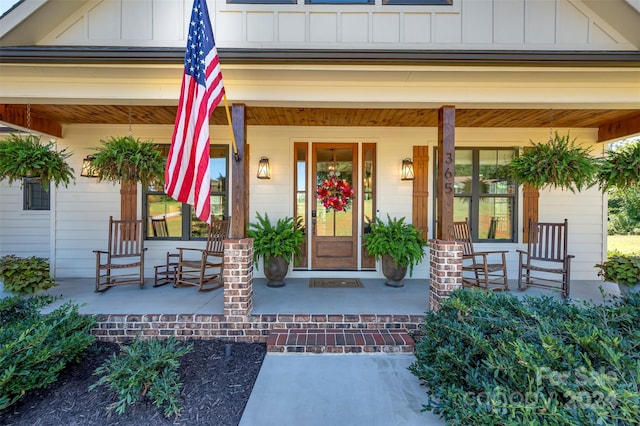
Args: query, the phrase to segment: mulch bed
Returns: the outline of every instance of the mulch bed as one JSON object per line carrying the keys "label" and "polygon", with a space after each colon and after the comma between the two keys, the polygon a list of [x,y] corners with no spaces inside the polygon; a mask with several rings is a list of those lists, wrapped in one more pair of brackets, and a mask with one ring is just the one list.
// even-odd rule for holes
{"label": "mulch bed", "polygon": [[[116,400],[115,394],[103,386],[89,392],[88,387],[99,379],[92,374],[105,359],[118,350],[118,344],[96,341],[80,363],[71,365],[61,373],[58,381],[45,389],[36,390],[0,414],[0,424],[5,425],[53,426],[70,425],[136,425],[201,425],[234,426],[238,425],[263,361],[266,351],[266,344],[250,343],[232,343],[215,340],[189,340],[194,349],[180,359],[180,373],[182,384],[182,412],[179,418],[165,419],[161,410],[145,397],[135,404],[128,407],[124,414],[108,413],[105,407]],[[224,355],[226,344],[231,344],[231,356]]]}

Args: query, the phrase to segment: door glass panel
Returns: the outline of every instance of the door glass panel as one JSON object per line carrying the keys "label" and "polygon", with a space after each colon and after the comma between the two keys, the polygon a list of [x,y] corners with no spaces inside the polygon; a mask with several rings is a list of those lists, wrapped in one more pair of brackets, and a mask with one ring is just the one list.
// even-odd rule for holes
{"label": "door glass panel", "polygon": [[[362,191],[363,197],[361,218],[362,222],[362,234],[369,233],[371,228],[370,222],[375,219],[374,213],[375,211],[375,194],[374,190],[375,184],[375,151],[376,145],[372,143],[363,144],[362,163]],[[364,246],[361,250],[361,267],[364,269],[374,269],[376,264],[375,257],[369,254]]]}
{"label": "door glass panel", "polygon": [[[353,170],[352,155],[352,149],[329,149],[317,148],[317,166],[316,187],[321,184],[324,180],[329,179],[333,176],[345,180],[352,185]],[[346,211],[336,211],[333,209],[326,209],[323,204],[322,200],[316,199],[316,208],[317,216],[316,235],[321,237],[326,236],[353,236],[353,211],[352,206]],[[352,196],[351,203],[355,202]]]}
{"label": "door glass panel", "polygon": [[305,238],[299,254],[294,257],[294,266],[303,268],[307,267],[308,260],[307,253],[307,243],[308,229],[306,220],[307,206],[306,202],[307,198],[307,193],[306,189],[307,181],[307,143],[294,143],[295,155],[294,163],[295,183],[295,217],[299,220],[305,234]]}
{"label": "door glass panel", "polygon": [[363,152],[363,198],[364,196],[363,205],[363,221],[365,224],[365,233],[368,229],[367,224],[374,219],[373,208],[373,166],[374,168],[373,159],[373,149],[365,149]]}

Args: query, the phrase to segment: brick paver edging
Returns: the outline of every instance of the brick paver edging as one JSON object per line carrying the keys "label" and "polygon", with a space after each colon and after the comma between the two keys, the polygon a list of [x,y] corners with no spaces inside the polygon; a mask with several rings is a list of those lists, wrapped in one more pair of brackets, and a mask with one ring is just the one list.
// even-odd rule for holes
{"label": "brick paver edging", "polygon": [[271,353],[336,353],[340,354],[349,353],[414,353],[414,339],[403,329],[357,329],[353,328],[347,329],[310,329],[272,329],[267,342],[267,351]]}

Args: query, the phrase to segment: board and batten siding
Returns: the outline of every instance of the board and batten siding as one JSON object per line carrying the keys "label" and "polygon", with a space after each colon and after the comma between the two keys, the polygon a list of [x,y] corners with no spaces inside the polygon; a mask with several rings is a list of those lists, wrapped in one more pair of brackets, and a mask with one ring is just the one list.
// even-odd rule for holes
{"label": "board and batten siding", "polygon": [[[267,4],[227,4],[226,0],[208,0],[217,46],[221,48],[310,49],[492,49],[563,50],[635,50],[632,44],[579,0],[453,0],[453,5],[427,6],[385,5],[379,0],[372,5],[307,5],[301,0],[296,4],[281,5]],[[192,0],[103,0],[86,3],[41,40],[40,45],[160,46],[184,47]]]}

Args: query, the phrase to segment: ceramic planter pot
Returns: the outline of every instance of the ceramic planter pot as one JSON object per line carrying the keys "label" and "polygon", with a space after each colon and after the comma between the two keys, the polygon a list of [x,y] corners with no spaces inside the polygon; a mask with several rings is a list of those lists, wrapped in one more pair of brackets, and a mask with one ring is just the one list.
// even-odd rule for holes
{"label": "ceramic planter pot", "polygon": [[382,257],[382,270],[383,274],[386,278],[385,285],[392,287],[403,287],[404,285],[403,280],[406,275],[408,267],[396,267],[394,258],[387,254],[383,254]]}
{"label": "ceramic planter pot", "polygon": [[281,287],[285,285],[284,279],[288,271],[289,264],[284,257],[280,256],[273,256],[269,258],[269,262],[264,262],[264,274],[268,281],[267,284],[268,287]]}
{"label": "ceramic planter pot", "polygon": [[636,293],[640,292],[640,282],[634,286],[630,286],[623,284],[618,283],[618,285],[621,295],[625,295],[629,293]]}

